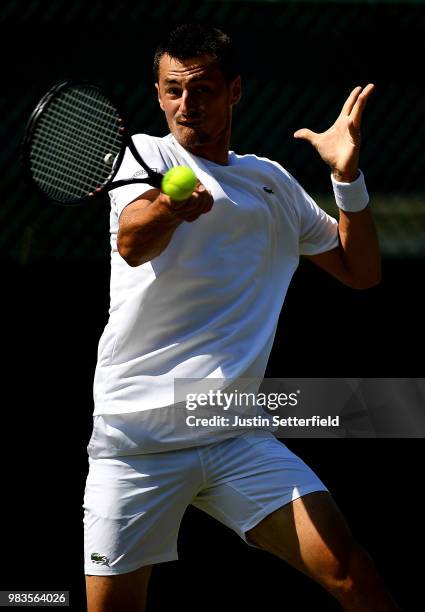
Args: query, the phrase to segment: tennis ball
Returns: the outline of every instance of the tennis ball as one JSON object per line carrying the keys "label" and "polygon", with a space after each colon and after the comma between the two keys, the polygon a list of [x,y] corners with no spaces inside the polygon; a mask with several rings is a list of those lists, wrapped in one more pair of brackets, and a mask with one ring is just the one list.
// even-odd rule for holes
{"label": "tennis ball", "polygon": [[197,182],[197,178],[192,169],[186,166],[178,166],[170,169],[163,177],[161,187],[163,192],[173,200],[177,201],[181,201],[189,198],[196,186]]}

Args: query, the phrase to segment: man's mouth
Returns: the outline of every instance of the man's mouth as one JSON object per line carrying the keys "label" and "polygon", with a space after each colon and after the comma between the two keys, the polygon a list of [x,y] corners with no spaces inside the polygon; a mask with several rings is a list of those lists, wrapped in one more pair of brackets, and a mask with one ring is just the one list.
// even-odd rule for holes
{"label": "man's mouth", "polygon": [[197,120],[189,121],[180,121],[179,120],[178,125],[191,128],[199,126],[202,122],[201,118]]}

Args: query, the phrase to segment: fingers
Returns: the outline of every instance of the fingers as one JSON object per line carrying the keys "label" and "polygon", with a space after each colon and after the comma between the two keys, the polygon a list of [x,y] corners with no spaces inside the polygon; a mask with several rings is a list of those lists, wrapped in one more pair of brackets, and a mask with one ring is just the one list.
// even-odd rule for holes
{"label": "fingers", "polygon": [[340,115],[350,115],[351,112],[362,89],[362,88],[363,87],[359,86],[355,88],[354,88],[348,97],[343,106]]}
{"label": "fingers", "polygon": [[208,213],[212,208],[214,201],[210,192],[206,189],[204,185],[200,184],[195,190],[190,199],[186,201],[186,206],[181,209],[180,214],[182,219],[188,222],[192,222],[199,218],[203,214]]}
{"label": "fingers", "polygon": [[364,89],[360,86],[353,89],[343,106],[340,115],[350,116],[355,124],[361,121],[361,116],[367,100],[375,88],[374,84],[370,83]]}
{"label": "fingers", "polygon": [[358,130],[361,125],[362,115],[368,99],[373,92],[376,87],[372,84],[368,84],[359,95],[354,105],[350,115],[354,128]]}
{"label": "fingers", "polygon": [[166,205],[179,218],[185,221],[191,222],[197,219],[202,214],[209,212],[212,208],[214,200],[210,192],[206,188],[199,181],[194,191],[188,199],[181,201],[177,201],[173,200],[168,196],[162,193],[161,198],[162,203]]}

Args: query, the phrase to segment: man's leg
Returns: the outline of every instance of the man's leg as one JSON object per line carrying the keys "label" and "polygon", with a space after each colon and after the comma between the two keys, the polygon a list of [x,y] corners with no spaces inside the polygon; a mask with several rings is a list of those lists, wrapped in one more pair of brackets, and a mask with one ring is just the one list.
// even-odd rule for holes
{"label": "man's leg", "polygon": [[152,566],[145,566],[137,570],[125,574],[105,576],[86,575],[87,608],[88,612],[144,612],[146,603],[147,591]]}
{"label": "man's leg", "polygon": [[284,560],[319,583],[340,602],[345,612],[401,612],[396,604],[387,590],[372,561],[365,551],[355,542],[345,521],[329,493],[322,491],[306,495],[274,511],[246,534],[247,540]]}

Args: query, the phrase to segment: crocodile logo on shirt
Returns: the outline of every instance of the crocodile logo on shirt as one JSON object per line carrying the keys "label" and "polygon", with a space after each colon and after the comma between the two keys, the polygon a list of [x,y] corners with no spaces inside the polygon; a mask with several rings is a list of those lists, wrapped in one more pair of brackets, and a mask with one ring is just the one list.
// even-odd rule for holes
{"label": "crocodile logo on shirt", "polygon": [[92,562],[97,564],[108,565],[109,563],[109,561],[107,557],[103,555],[99,555],[101,554],[95,552],[91,553],[91,560]]}
{"label": "crocodile logo on shirt", "polygon": [[273,190],[271,188],[264,186],[263,185],[263,190],[268,193],[273,194],[274,194]]}

